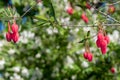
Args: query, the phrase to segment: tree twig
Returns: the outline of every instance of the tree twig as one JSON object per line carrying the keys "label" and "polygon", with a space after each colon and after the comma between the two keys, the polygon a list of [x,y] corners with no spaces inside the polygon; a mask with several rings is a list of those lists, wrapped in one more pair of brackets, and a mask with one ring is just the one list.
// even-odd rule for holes
{"label": "tree twig", "polygon": [[38,4],[36,2],[36,4],[32,6],[27,10],[26,9],[25,13],[22,13],[24,14],[20,17],[22,18],[33,8]]}
{"label": "tree twig", "polygon": [[[64,24],[60,25],[63,26],[74,27],[97,27],[99,25],[91,25],[93,24],[85,25],[80,25],[68,24]],[[120,26],[120,24],[100,24],[103,26]]]}
{"label": "tree twig", "polygon": [[94,9],[103,15],[107,17],[112,19],[114,21],[120,24],[120,22],[114,18],[107,14],[97,9]]}
{"label": "tree twig", "polygon": [[117,2],[109,4],[105,4],[108,6],[110,5],[114,5],[120,3],[120,1],[117,1]]}

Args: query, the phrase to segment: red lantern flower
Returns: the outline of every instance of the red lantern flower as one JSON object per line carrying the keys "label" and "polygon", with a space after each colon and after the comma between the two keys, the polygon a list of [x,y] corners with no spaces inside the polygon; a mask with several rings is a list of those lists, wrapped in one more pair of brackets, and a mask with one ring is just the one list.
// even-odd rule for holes
{"label": "red lantern flower", "polygon": [[68,9],[66,10],[69,15],[72,15],[74,11],[72,7],[68,7]]}
{"label": "red lantern flower", "polygon": [[83,55],[86,60],[88,57],[88,53],[86,52],[85,51]]}
{"label": "red lantern flower", "polygon": [[88,61],[91,62],[93,58],[93,57],[92,53],[89,53],[88,56]]}
{"label": "red lantern flower", "polygon": [[10,32],[7,32],[6,35],[6,39],[9,43],[12,39],[12,36]]}
{"label": "red lantern flower", "polygon": [[88,18],[85,13],[82,13],[81,17],[84,22],[87,23],[88,23],[89,19],[88,21]]}
{"label": "red lantern flower", "polygon": [[109,70],[113,73],[117,72],[115,71],[117,70],[113,67]]}
{"label": "red lantern flower", "polygon": [[91,8],[90,4],[86,2],[86,6],[88,9],[92,9]]}
{"label": "red lantern flower", "polygon": [[115,12],[115,8],[114,5],[110,5],[108,9],[108,13],[114,13]]}
{"label": "red lantern flower", "polygon": [[104,38],[105,41],[106,39],[108,45],[110,43],[110,39],[109,36],[106,35]]}
{"label": "red lantern flower", "polygon": [[15,21],[12,25],[12,29],[11,27],[13,33],[17,33],[18,31],[18,26]]}
{"label": "red lantern flower", "polygon": [[12,39],[15,44],[19,39],[19,33],[13,33],[12,35]]}
{"label": "red lantern flower", "polygon": [[100,29],[97,35],[97,38],[96,43],[97,47],[101,49],[102,54],[105,54],[107,51],[107,45],[109,44],[110,40],[108,36],[106,35],[105,37],[102,31]]}

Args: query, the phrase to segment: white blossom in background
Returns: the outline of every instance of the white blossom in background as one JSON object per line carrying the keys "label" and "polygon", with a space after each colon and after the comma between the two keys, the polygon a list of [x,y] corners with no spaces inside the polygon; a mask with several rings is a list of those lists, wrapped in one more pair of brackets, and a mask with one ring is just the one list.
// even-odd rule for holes
{"label": "white blossom in background", "polygon": [[56,28],[54,28],[53,31],[54,33],[58,33],[58,29]]}
{"label": "white blossom in background", "polygon": [[73,60],[70,56],[67,56],[66,60],[66,64],[65,65],[70,68],[74,68],[73,65],[74,61]]}
{"label": "white blossom in background", "polygon": [[76,54],[82,54],[86,51],[83,49],[79,50],[78,51],[77,49]]}
{"label": "white blossom in background", "polygon": [[[94,52],[98,49],[94,47],[90,47],[90,51],[92,52],[92,51]],[[97,46],[96,45],[96,47],[97,47]]]}
{"label": "white blossom in background", "polygon": [[58,33],[58,30],[59,29],[50,27],[46,29],[46,31],[49,35],[53,35],[54,33]]}
{"label": "white blossom in background", "polygon": [[25,44],[29,43],[28,42],[28,39],[23,37],[24,36],[20,36],[19,41]]}
{"label": "white blossom in background", "polygon": [[85,32],[90,31],[93,29],[90,27],[86,27],[88,26],[84,27],[83,28],[83,29]]}
{"label": "white blossom in background", "polygon": [[5,72],[4,76],[7,78],[11,75],[7,72]]}
{"label": "white blossom in background", "polygon": [[[95,42],[96,42],[97,38],[97,34],[96,36],[92,35],[95,36],[91,39]],[[97,44],[95,44],[95,45],[96,45]]]}
{"label": "white blossom in background", "polygon": [[20,72],[20,67],[18,66],[16,66],[12,68],[13,71],[17,73]]}
{"label": "white blossom in background", "polygon": [[69,0],[64,0],[65,3],[69,2],[67,1]]}
{"label": "white blossom in background", "polygon": [[5,60],[3,59],[1,59],[0,62],[0,70],[4,69]]}
{"label": "white blossom in background", "polygon": [[21,32],[20,38],[19,41],[25,44],[27,44],[29,40],[30,39],[34,39],[35,35],[35,34],[30,31],[23,30],[25,31]]}
{"label": "white blossom in background", "polygon": [[40,37],[35,37],[35,43],[37,44],[41,44],[41,40]]}
{"label": "white blossom in background", "polygon": [[73,33],[74,33],[73,29],[72,29],[68,32]]}
{"label": "white blossom in background", "polygon": [[72,47],[72,45],[70,44],[68,44],[67,49],[71,49]]}
{"label": "white blossom in background", "polygon": [[75,28],[75,29],[76,34],[79,30],[79,28]]}
{"label": "white blossom in background", "polygon": [[92,13],[96,10],[93,8],[90,9]]}
{"label": "white blossom in background", "polygon": [[65,24],[69,24],[70,22],[70,18],[68,17],[66,18],[61,18],[61,23]]}
{"label": "white blossom in background", "polygon": [[16,73],[14,73],[13,76],[10,77],[10,80],[24,80],[21,76]]}
{"label": "white blossom in background", "polygon": [[43,77],[43,73],[42,72],[39,68],[35,67],[37,68],[33,71],[32,76],[30,80],[41,80],[41,78]]}
{"label": "white blossom in background", "polygon": [[[60,64],[61,63],[56,63],[56,64],[53,68],[53,70],[51,74],[52,77],[54,77],[58,75],[60,68],[59,70]],[[65,70],[61,71],[64,72],[64,71]]]}
{"label": "white blossom in background", "polygon": [[27,68],[23,68],[21,72],[22,76],[27,77],[29,77],[29,72]]}
{"label": "white blossom in background", "polygon": [[46,29],[46,31],[49,35],[53,35],[53,31],[51,27],[50,27]]}
{"label": "white blossom in background", "polygon": [[59,44],[57,47],[56,45],[56,49],[59,49],[60,48]]}
{"label": "white blossom in background", "polygon": [[112,36],[113,34],[113,38],[117,40],[119,39],[119,31],[115,30],[114,29]]}
{"label": "white blossom in background", "polygon": [[28,33],[27,37],[31,39],[33,39],[35,35],[35,34],[29,31],[28,31],[27,35]]}
{"label": "white blossom in background", "polygon": [[42,8],[43,7],[43,3],[41,2],[40,1],[37,5]]}
{"label": "white blossom in background", "polygon": [[37,47],[42,45],[42,43],[40,37],[35,37],[34,48],[38,48]]}
{"label": "white blossom in background", "polygon": [[8,54],[13,55],[16,51],[16,50],[11,48],[11,49],[8,50]]}
{"label": "white blossom in background", "polygon": [[5,44],[5,40],[1,40],[0,43],[0,47],[3,47]]}
{"label": "white blossom in background", "polygon": [[35,58],[40,58],[41,56],[40,52],[39,54],[38,52],[35,56]]}
{"label": "white blossom in background", "polygon": [[119,31],[115,30],[114,30],[112,34],[108,34],[109,38],[110,36],[110,41],[113,42],[118,42],[119,38]]}
{"label": "white blossom in background", "polygon": [[28,39],[23,37],[20,37],[20,41],[25,44],[27,44],[28,43]]}
{"label": "white blossom in background", "polygon": [[55,77],[59,71],[59,68],[58,67],[54,67],[54,68],[51,74],[51,77]]}
{"label": "white blossom in background", "polygon": [[100,1],[99,0],[95,0],[92,2],[96,3]]}
{"label": "white blossom in background", "polygon": [[46,53],[50,53],[52,51],[50,49],[46,49]]}
{"label": "white blossom in background", "polygon": [[81,65],[83,68],[87,68],[89,66],[88,62],[84,61],[83,61]]}
{"label": "white blossom in background", "polygon": [[74,80],[76,80],[76,75],[72,75],[71,79]]}

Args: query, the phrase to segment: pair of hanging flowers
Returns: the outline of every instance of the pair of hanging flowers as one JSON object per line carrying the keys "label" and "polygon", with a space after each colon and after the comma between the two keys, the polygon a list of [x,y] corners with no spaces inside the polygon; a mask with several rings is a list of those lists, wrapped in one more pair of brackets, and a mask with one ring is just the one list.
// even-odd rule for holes
{"label": "pair of hanging flowers", "polygon": [[[100,27],[99,25],[98,30],[97,36],[96,45],[99,49],[100,48],[101,51],[103,55],[107,53],[107,46],[110,42],[110,38],[109,37],[106,33],[106,32],[101,25]],[[90,51],[88,40],[85,40],[85,52],[83,54],[84,58],[88,60],[90,63],[92,61],[93,57],[93,55]]]}
{"label": "pair of hanging flowers", "polygon": [[15,21],[14,21],[12,25],[11,25],[9,21],[8,23],[8,30],[6,34],[6,39],[8,42],[13,41],[15,44],[19,39],[18,26]]}

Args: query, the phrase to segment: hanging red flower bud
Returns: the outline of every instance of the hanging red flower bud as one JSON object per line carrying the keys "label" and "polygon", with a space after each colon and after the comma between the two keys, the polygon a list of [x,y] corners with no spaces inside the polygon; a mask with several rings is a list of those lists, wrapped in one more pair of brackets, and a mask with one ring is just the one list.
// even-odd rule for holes
{"label": "hanging red flower bud", "polygon": [[6,38],[9,43],[12,39],[11,33],[9,32],[6,33]]}
{"label": "hanging red flower bud", "polygon": [[88,57],[88,53],[86,52],[85,51],[83,55],[86,60]]}
{"label": "hanging red flower bud", "polygon": [[106,54],[107,50],[107,47],[101,47],[101,50],[102,54]]}
{"label": "hanging red flower bud", "polygon": [[87,23],[88,23],[89,19],[88,21],[88,18],[85,13],[82,13],[81,17],[84,22]]}
{"label": "hanging red flower bud", "polygon": [[114,13],[115,11],[115,7],[112,5],[110,5],[108,9],[108,13]]}
{"label": "hanging red flower bud", "polygon": [[107,41],[105,40],[101,40],[100,45],[102,47],[107,47]]}
{"label": "hanging red flower bud", "polygon": [[110,39],[109,36],[106,35],[104,38],[105,41],[106,39],[108,45],[110,43]]}
{"label": "hanging red flower bud", "polygon": [[12,29],[11,27],[13,33],[17,33],[18,31],[18,26],[15,21],[12,25]]}
{"label": "hanging red flower bud", "polygon": [[67,12],[69,15],[72,15],[74,11],[72,7],[68,7]]}
{"label": "hanging red flower bud", "polygon": [[104,36],[102,32],[98,32],[97,36],[98,40],[103,40],[104,38]]}
{"label": "hanging red flower bud", "polygon": [[105,54],[107,51],[107,41],[106,40],[102,40],[101,43],[101,48],[100,46],[102,54]]}
{"label": "hanging red flower bud", "polygon": [[101,46],[100,47],[100,42],[98,38],[96,41],[96,44],[99,49]]}
{"label": "hanging red flower bud", "polygon": [[113,73],[117,72],[115,71],[117,70],[113,67],[109,70]]}
{"label": "hanging red flower bud", "polygon": [[91,8],[90,4],[86,2],[86,6],[88,9],[92,9]]}
{"label": "hanging red flower bud", "polygon": [[93,57],[92,53],[88,53],[88,61],[91,62],[93,58]]}
{"label": "hanging red flower bud", "polygon": [[19,39],[19,33],[13,33],[12,35],[12,39],[15,44]]}

